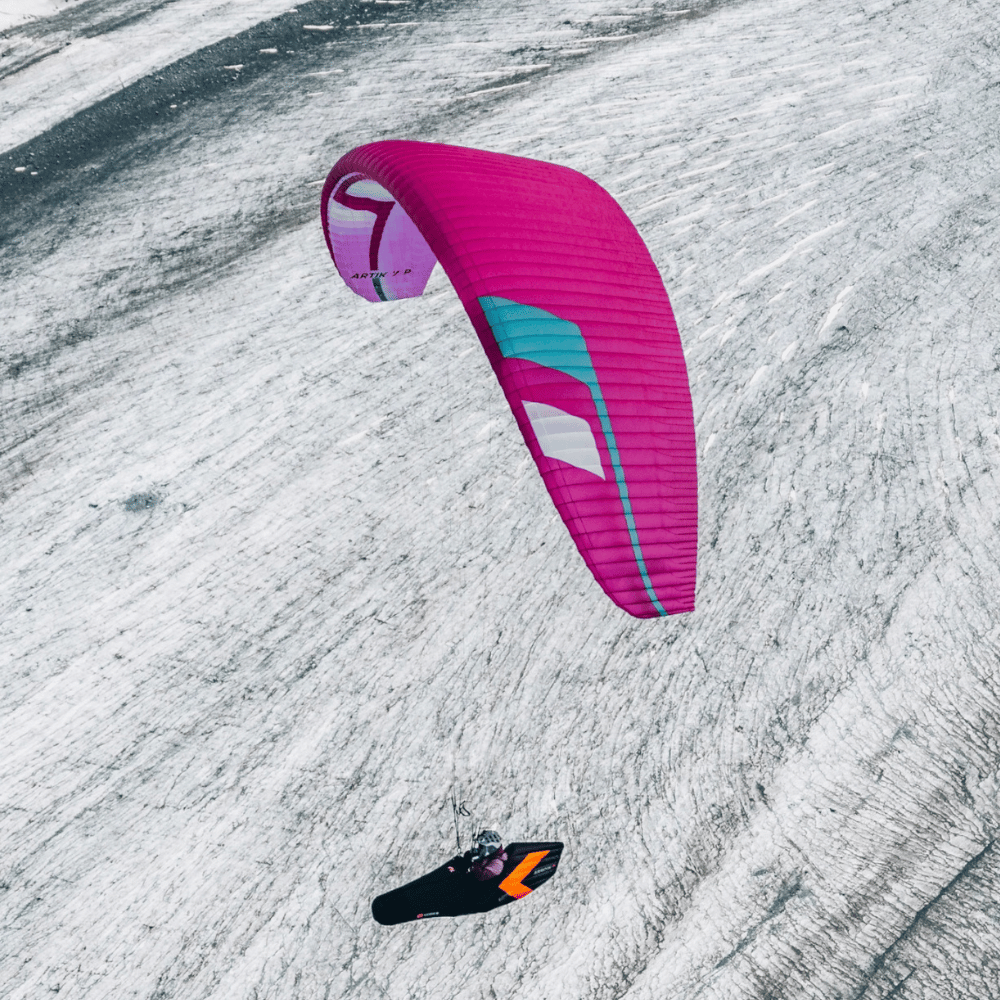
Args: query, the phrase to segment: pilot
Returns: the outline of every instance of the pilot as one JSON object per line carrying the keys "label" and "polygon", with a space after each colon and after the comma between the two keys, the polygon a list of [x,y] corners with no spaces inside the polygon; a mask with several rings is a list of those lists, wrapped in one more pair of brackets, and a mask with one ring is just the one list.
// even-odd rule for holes
{"label": "pilot", "polygon": [[498,832],[491,830],[482,830],[476,836],[474,846],[467,854],[470,864],[469,873],[480,881],[485,881],[500,875],[507,858],[507,854],[503,849],[501,838]]}

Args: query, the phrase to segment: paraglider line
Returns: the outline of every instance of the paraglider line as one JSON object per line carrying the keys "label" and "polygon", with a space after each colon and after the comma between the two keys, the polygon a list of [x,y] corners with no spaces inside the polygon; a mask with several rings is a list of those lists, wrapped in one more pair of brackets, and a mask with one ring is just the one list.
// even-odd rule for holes
{"label": "paraglider line", "polygon": [[456,846],[459,853],[461,853],[461,846],[459,826],[459,812],[455,794],[453,791],[451,797],[453,812],[453,817],[455,826],[456,838]]}

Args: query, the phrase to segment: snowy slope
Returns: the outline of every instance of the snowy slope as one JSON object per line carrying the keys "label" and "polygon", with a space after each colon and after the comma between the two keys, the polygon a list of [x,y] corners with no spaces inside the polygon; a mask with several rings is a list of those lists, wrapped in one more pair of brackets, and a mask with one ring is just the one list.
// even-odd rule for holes
{"label": "snowy slope", "polygon": [[27,22],[37,21],[49,17],[58,12],[65,11],[71,6],[82,2],[82,0],[5,0],[0,10],[0,31],[4,31]]}
{"label": "snowy slope", "polygon": [[16,5],[15,10],[32,6],[37,15],[19,26],[0,21],[0,30],[7,29],[0,43],[0,150],[15,148],[59,122],[190,53],[289,9],[288,0],[228,0],[222,3],[191,0],[83,0],[50,2]]}
{"label": "snowy slope", "polygon": [[[8,996],[343,997],[994,998],[1000,981],[998,567],[1000,424],[996,407],[998,24],[992,5],[784,0],[699,6],[576,4],[490,2],[352,6],[324,37],[153,114],[155,90],[125,90],[118,103],[27,138],[0,166],[0,508],[2,680],[0,707],[0,978]],[[551,506],[457,299],[438,270],[424,299],[372,307],[338,281],[318,227],[318,185],[341,151],[386,135],[456,142],[568,163],[609,188],[639,227],[665,277],[687,352],[699,438],[701,531],[697,612],[659,622],[629,620],[600,594]],[[513,839],[565,839],[560,874],[536,895],[484,917],[382,929],[367,912],[372,895],[430,868],[454,848],[453,793],[482,821]]]}

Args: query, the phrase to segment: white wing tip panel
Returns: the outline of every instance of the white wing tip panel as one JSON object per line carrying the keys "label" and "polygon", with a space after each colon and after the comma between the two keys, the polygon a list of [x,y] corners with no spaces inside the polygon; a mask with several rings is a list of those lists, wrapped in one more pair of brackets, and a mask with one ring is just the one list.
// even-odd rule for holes
{"label": "white wing tip panel", "polygon": [[552,405],[524,400],[523,404],[541,451],[547,457],[565,462],[605,479],[597,444],[587,420],[568,413]]}

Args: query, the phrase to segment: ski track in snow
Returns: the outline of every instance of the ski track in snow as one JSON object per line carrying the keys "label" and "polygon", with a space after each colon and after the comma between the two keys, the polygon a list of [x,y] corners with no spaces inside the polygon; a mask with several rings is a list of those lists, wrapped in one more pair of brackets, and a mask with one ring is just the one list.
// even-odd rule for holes
{"label": "ski track in snow", "polygon": [[[37,184],[3,157],[5,210],[0,241],[0,628],[4,694],[0,706],[0,979],[5,997],[199,997],[878,998],[1000,998],[998,503],[997,320],[998,17],[992,5],[788,0],[698,6],[573,4],[567,16],[538,1],[403,5],[286,58],[276,68],[206,95],[64,168],[39,162]],[[559,161],[591,175],[620,199],[660,265],[687,352],[699,441],[701,518],[697,612],[659,622],[630,620],[601,595],[553,510],[457,298],[438,268],[423,299],[371,307],[339,283],[318,226],[318,187],[335,158],[355,144],[393,135],[453,142]],[[451,793],[470,807],[461,833],[485,823],[512,839],[566,840],[560,874],[535,895],[483,917],[382,929],[369,916],[370,897],[439,863],[454,846]],[[208,34],[138,52],[127,24],[104,35],[84,100],[71,77],[77,42],[44,60],[45,108],[20,142],[101,96],[99,78],[125,65],[132,79],[248,23],[237,5],[216,4]],[[148,15],[184,35],[192,6],[175,3]],[[5,94],[29,94],[30,66],[4,80]]]}

